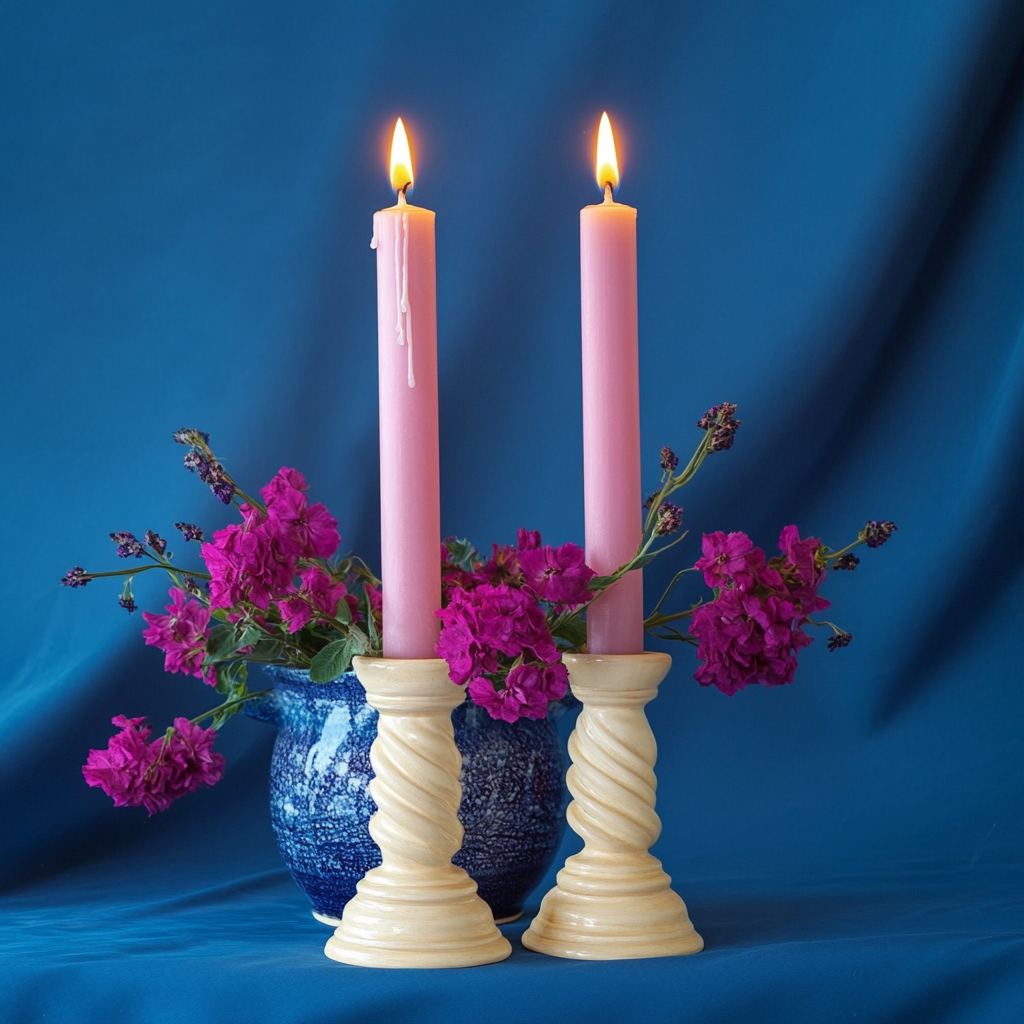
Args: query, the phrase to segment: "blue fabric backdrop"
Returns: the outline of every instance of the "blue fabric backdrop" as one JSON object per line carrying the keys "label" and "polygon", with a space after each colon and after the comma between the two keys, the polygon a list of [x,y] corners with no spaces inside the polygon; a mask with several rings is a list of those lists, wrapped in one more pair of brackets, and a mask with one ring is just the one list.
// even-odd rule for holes
{"label": "blue fabric backdrop", "polygon": [[[3,406],[3,918],[0,1018],[5,1022],[706,1021],[1010,1022],[1024,1006],[1021,946],[1021,449],[1024,436],[1024,9],[1018,0],[926,0],[517,3],[58,3],[39,0],[0,6]],[[652,482],[661,444],[690,448],[696,416],[722,398],[738,402],[743,425],[734,450],[711,461],[686,499],[690,561],[701,529],[745,529],[767,548],[788,521],[837,545],[873,516],[897,520],[895,540],[828,584],[837,619],[857,640],[837,655],[814,643],[792,686],[725,697],[692,682],[693,653],[683,650],[649,715],[660,745],[661,856],[708,947],[689,959],[581,965],[517,950],[506,964],[464,972],[380,972],[340,967],[320,955],[325,935],[277,859],[265,804],[270,728],[236,719],[218,743],[230,760],[225,780],[149,820],[84,787],[79,768],[89,747],[106,745],[111,714],[198,714],[208,695],[196,681],[167,676],[108,586],[71,593],[56,582],[73,563],[99,569],[111,563],[110,529],[169,531],[175,519],[220,526],[226,514],[184,470],[169,431],[186,424],[207,430],[237,476],[258,486],[283,464],[299,466],[341,521],[345,542],[375,560],[378,544],[374,262],[368,246],[372,211],[391,202],[383,164],[389,129],[400,112],[416,134],[417,202],[437,210],[443,529],[489,543],[530,525],[555,542],[583,538],[577,209],[597,198],[589,164],[601,109],[611,111],[622,147],[622,201],[638,206],[643,440]],[[155,609],[163,587],[140,578],[140,604]],[[649,597],[667,580],[667,564],[648,571]]]}

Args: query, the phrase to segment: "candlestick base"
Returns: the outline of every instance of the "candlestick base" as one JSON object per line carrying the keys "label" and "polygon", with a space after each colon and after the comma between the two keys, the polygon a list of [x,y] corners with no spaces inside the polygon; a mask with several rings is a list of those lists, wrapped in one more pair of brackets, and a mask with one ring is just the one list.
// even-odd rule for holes
{"label": "candlestick base", "polygon": [[371,835],[380,848],[383,862],[365,875],[343,912],[341,922],[324,949],[327,957],[347,964],[391,968],[409,967],[428,968],[473,966],[500,961],[511,954],[511,946],[495,926],[489,906],[477,895],[477,884],[450,860],[462,845],[463,829],[457,815],[461,797],[459,775],[462,760],[454,741],[450,712],[464,700],[466,689],[450,683],[445,661],[355,658],[354,669],[367,694],[367,702],[379,711],[378,733],[369,753],[375,774],[368,787],[378,809],[368,825]]}
{"label": "candlestick base", "polygon": [[568,859],[522,940],[527,949],[567,958],[602,960],[669,956],[699,952],[704,944],[691,923],[683,900],[671,889],[671,880],[648,850],[661,833],[661,822],[654,810],[656,744],[644,711],[672,663],[665,654],[647,653],[636,655],[565,655],[573,693],[584,705],[568,745],[572,763],[566,778],[573,799],[567,811],[568,824],[585,840],[584,850]]}

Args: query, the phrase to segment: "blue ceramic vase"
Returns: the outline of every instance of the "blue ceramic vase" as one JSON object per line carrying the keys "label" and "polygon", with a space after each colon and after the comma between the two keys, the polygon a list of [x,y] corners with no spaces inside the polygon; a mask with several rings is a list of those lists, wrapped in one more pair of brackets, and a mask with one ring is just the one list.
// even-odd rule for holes
{"label": "blue ceramic vase", "polygon": [[[276,724],[278,733],[273,752],[270,779],[271,820],[280,852],[295,881],[310,899],[316,916],[329,922],[339,919],[360,878],[382,858],[368,831],[369,819],[376,809],[367,786],[373,774],[368,753],[377,729],[377,713],[366,701],[363,688],[351,671],[329,684],[311,684],[307,671],[264,665],[272,684],[270,694],[244,705],[249,716]],[[463,758],[460,818],[465,830],[464,845],[452,860],[470,873],[497,920],[513,919],[521,913],[527,896],[540,881],[557,852],[565,828],[565,757],[554,721],[574,699],[566,697],[542,720],[496,721],[482,708],[467,701],[452,713],[455,739]]]}

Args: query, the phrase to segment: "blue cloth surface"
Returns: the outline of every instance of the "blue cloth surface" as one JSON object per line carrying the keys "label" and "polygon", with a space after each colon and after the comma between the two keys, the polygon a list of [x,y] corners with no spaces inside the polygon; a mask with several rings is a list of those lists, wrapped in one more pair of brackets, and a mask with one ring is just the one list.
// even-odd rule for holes
{"label": "blue cloth surface", "polygon": [[[43,1],[0,6],[0,238],[3,453],[0,756],[0,1022],[588,1021],[1016,1022],[1024,1006],[1021,629],[1024,408],[1024,9],[1018,0],[870,0],[845,6],[804,0],[647,3],[369,4],[230,2],[80,5]],[[822,590],[855,643],[831,655],[819,634],[790,686],[726,696],[695,684],[693,651],[681,648],[649,716],[659,744],[660,856],[708,946],[693,958],[593,964],[554,960],[516,948],[507,963],[463,972],[377,972],[329,963],[320,952],[326,937],[276,856],[265,802],[272,729],[239,716],[217,740],[229,763],[224,780],[149,820],[83,785],[85,751],[106,745],[112,714],[149,715],[158,728],[211,702],[199,681],[168,675],[109,584],[71,592],[55,582],[72,565],[114,568],[110,530],[172,532],[178,519],[217,529],[229,516],[184,470],[169,432],[184,425],[205,429],[236,477],[256,488],[284,464],[299,467],[340,521],[344,543],[375,563],[379,550],[374,259],[368,247],[372,211],[391,202],[384,160],[395,115],[411,127],[418,175],[413,201],[437,211],[443,529],[488,545],[529,526],[552,542],[583,541],[577,210],[599,199],[590,164],[599,114],[608,108],[621,142],[621,200],[638,207],[642,433],[649,485],[664,443],[686,453],[700,436],[692,424],[712,403],[737,401],[742,424],[734,449],[711,459],[684,495],[687,541],[644,573],[649,603],[698,551],[701,531],[743,529],[770,552],[787,522],[839,547],[869,518],[895,519],[899,533]],[[167,587],[152,574],[137,579],[139,605],[157,611]]]}

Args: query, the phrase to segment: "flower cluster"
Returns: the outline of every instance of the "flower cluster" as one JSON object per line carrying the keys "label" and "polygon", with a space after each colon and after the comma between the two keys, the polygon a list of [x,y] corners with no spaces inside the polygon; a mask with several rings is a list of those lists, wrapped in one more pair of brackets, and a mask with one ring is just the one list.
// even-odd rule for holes
{"label": "flower cluster", "polygon": [[669,535],[678,531],[682,525],[683,509],[677,505],[666,501],[661,504],[655,522],[655,534],[659,536]]}
{"label": "flower cluster", "polygon": [[147,530],[144,535],[144,545],[152,548],[157,554],[162,556],[166,550],[167,544],[166,540],[152,530]]}
{"label": "flower cluster", "polygon": [[129,532],[123,531],[110,533],[110,539],[117,544],[117,556],[123,558],[142,558],[145,552],[145,545],[137,540],[134,535]]}
{"label": "flower cluster", "polygon": [[472,701],[485,707],[492,717],[511,722],[521,717],[544,718],[551,702],[565,696],[568,678],[548,620],[559,621],[587,602],[593,571],[585,563],[583,550],[571,543],[555,548],[543,545],[538,531],[518,530],[517,547],[494,545],[490,560],[475,560],[475,551],[463,542],[448,540],[442,547],[442,580],[445,605],[438,613],[443,626],[436,650],[448,662],[450,679],[457,684],[467,683]]}
{"label": "flower cluster", "polygon": [[215,497],[225,504],[230,504],[235,494],[236,489],[233,481],[220,463],[213,455],[208,446],[209,434],[190,428],[183,428],[173,433],[174,442],[191,447],[184,457],[183,463],[188,470],[197,474],[202,481],[209,486]]}
{"label": "flower cluster", "polygon": [[[118,604],[130,613],[137,609],[131,582],[138,573],[159,568],[171,577],[170,602],[161,614],[144,612],[144,642],[163,651],[165,671],[197,677],[222,695],[223,703],[192,722],[180,718],[162,741],[148,743],[150,728],[140,719],[117,718],[120,730],[105,751],[92,751],[84,770],[89,784],[102,787],[119,806],[144,805],[153,813],[202,783],[213,784],[223,770],[223,758],[208,751],[216,729],[258,694],[247,690],[248,663],[287,664],[309,669],[314,683],[336,678],[348,669],[355,654],[379,651],[382,623],[379,581],[360,560],[349,557],[333,560],[340,543],[337,523],[323,504],[308,502],[306,480],[299,471],[284,466],[253,499],[233,483],[209,447],[209,436],[198,430],[181,430],[174,440],[189,447],[185,465],[200,475],[220,497],[236,506],[242,520],[214,533],[207,543],[202,528],[186,521],[173,524],[186,542],[198,541],[207,572],[183,571],[173,563],[166,539],[148,529],[142,541],[125,531],[110,534],[120,557],[147,560],[141,566],[95,574],[75,565],[60,582],[76,589],[103,575],[125,578]],[[350,590],[357,583],[365,594],[359,599]],[[209,731],[194,724],[212,718]],[[371,639],[357,623],[368,623]]]}
{"label": "flower cluster", "polygon": [[784,527],[779,540],[781,556],[767,560],[763,549],[755,547],[745,532],[704,534],[701,555],[694,568],[702,572],[707,585],[716,589],[716,599],[697,608],[692,617],[691,632],[698,642],[698,657],[704,661],[694,676],[701,685],[713,685],[729,696],[750,684],[778,685],[792,682],[797,664],[795,652],[813,642],[802,629],[812,613],[828,608],[831,603],[817,594],[826,571],[815,560],[821,544],[816,538],[801,539],[796,525]]}
{"label": "flower cluster", "polygon": [[122,715],[111,720],[121,730],[111,738],[106,749],[91,749],[82,771],[88,785],[100,788],[113,799],[115,806],[144,806],[150,814],[167,809],[172,802],[204,785],[212,786],[221,779],[225,765],[225,758],[211,749],[216,733],[214,729],[205,729],[182,717],[174,719],[174,727],[158,740],[147,742],[151,729],[142,717],[130,719]]}
{"label": "flower cluster", "polygon": [[210,607],[227,609],[247,603],[265,611],[273,600],[283,599],[295,592],[294,581],[301,560],[332,557],[340,544],[337,522],[320,502],[309,506],[304,492],[308,489],[304,476],[296,470],[284,466],[260,493],[266,504],[265,510],[242,504],[243,522],[231,525],[213,534],[212,542],[203,543],[201,553],[210,574]]}
{"label": "flower cluster", "polygon": [[736,404],[725,402],[720,405],[712,407],[698,422],[697,426],[703,430],[711,432],[711,439],[708,449],[709,453],[727,450],[732,446],[735,434],[742,421],[735,419]]}
{"label": "flower cluster", "polygon": [[[311,683],[329,682],[348,670],[355,655],[381,653],[385,626],[381,581],[354,555],[339,556],[338,524],[322,503],[309,503],[304,475],[284,466],[254,498],[242,491],[216,458],[203,431],[182,429],[173,438],[188,449],[184,463],[225,503],[236,507],[241,519],[206,537],[199,525],[174,522],[185,543],[198,542],[206,572],[178,568],[164,538],[148,529],[141,540],[125,530],[110,534],[120,558],[132,560],[130,566],[97,574],[75,565],[60,582],[76,589],[99,577],[124,577],[119,605],[134,613],[133,577],[148,570],[164,570],[173,582],[163,614],[143,612],[145,643],[163,651],[165,671],[192,676],[215,688],[223,702],[196,720],[178,719],[162,738],[153,742],[144,718],[114,718],[120,730],[103,750],[91,750],[83,772],[89,785],[101,787],[120,806],[146,806],[151,814],[202,785],[213,785],[223,774],[224,759],[211,750],[216,730],[261,692],[247,690],[249,664],[281,664],[308,670]],[[515,546],[493,544],[490,555],[481,557],[468,541],[448,537],[440,546],[442,606],[436,613],[443,623],[435,651],[448,663],[449,677],[498,720],[539,719],[567,692],[568,676],[561,654],[586,649],[586,607],[610,586],[683,540],[683,509],[669,499],[691,480],[707,455],[730,448],[739,424],[734,403],[711,408],[696,425],[707,433],[684,466],[670,447],[660,451],[661,484],[648,498],[636,554],[609,574],[597,576],[576,544],[544,545],[539,532],[519,529]],[[812,642],[804,626],[831,626],[830,652],[850,645],[853,634],[810,617],[830,605],[818,592],[829,568],[851,571],[860,563],[852,551],[856,546],[881,547],[897,529],[891,520],[870,520],[848,546],[834,552],[788,525],[779,536],[780,555],[768,559],[744,532],[704,534],[702,555],[694,567],[715,594],[709,602],[678,611],[663,608],[671,590],[688,569],[678,572],[643,624],[655,637],[694,643],[701,661],[695,679],[731,695],[752,683],[779,685],[793,681],[798,651]],[[689,634],[676,627],[690,618]]]}
{"label": "flower cluster", "polygon": [[898,528],[893,521],[882,521],[870,520],[861,531],[861,537],[869,548],[877,548],[883,545]]}
{"label": "flower cluster", "polygon": [[358,600],[349,593],[344,582],[334,582],[329,574],[318,566],[312,564],[299,575],[303,585],[293,596],[279,600],[278,606],[287,633],[292,634],[303,628],[319,613],[332,618],[336,615],[339,602],[345,600],[353,617],[359,612]]}
{"label": "flower cluster", "polygon": [[216,683],[214,669],[210,667],[204,669],[203,664],[207,652],[208,626],[211,615],[210,611],[199,602],[188,598],[181,590],[175,587],[170,589],[171,604],[165,606],[166,615],[142,612],[148,627],[142,634],[146,645],[154,646],[165,652],[165,671],[190,675],[201,679],[209,685]]}
{"label": "flower cluster", "polygon": [[92,577],[82,566],[73,566],[61,579],[61,583],[65,586],[72,588],[86,586]]}
{"label": "flower cluster", "polygon": [[181,532],[184,541],[186,542],[203,540],[203,531],[196,525],[184,522],[175,522],[174,527]]}

